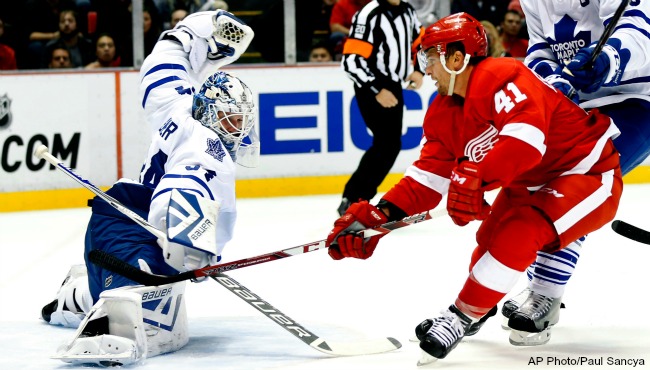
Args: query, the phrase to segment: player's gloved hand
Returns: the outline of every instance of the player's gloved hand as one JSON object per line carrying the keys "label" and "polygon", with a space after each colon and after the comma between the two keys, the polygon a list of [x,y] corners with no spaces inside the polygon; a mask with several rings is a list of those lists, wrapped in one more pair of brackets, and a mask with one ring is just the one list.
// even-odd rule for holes
{"label": "player's gloved hand", "polygon": [[561,77],[565,79],[575,88],[586,93],[592,93],[598,90],[602,86],[615,86],[619,84],[626,65],[630,58],[630,52],[626,49],[622,49],[620,40],[616,39],[610,39],[605,45],[591,67],[589,61],[592,55],[595,43],[579,50],[573,58],[562,68]]}
{"label": "player's gloved hand", "polygon": [[254,33],[252,29],[232,14],[223,10],[198,12],[191,14],[177,24],[176,28],[164,32],[160,39],[174,39],[181,43],[185,52],[189,52],[189,60],[193,71],[200,74],[207,64],[214,69],[237,60],[253,39]]}
{"label": "player's gloved hand", "polygon": [[359,231],[386,223],[388,218],[381,210],[365,201],[352,204],[348,209],[345,214],[335,221],[334,227],[327,237],[326,245],[328,246],[328,252],[332,259],[338,260],[347,257],[366,259],[372,255],[380,238],[386,234],[376,235],[368,238],[364,238],[356,234]]}
{"label": "player's gloved hand", "polygon": [[576,90],[566,79],[562,78],[560,74],[561,70],[556,74],[551,74],[544,79],[561,92],[567,97],[573,101],[574,103],[579,104],[579,95]]}
{"label": "player's gloved hand", "polygon": [[482,177],[478,166],[475,162],[465,161],[452,170],[451,181],[448,193],[447,206],[447,210],[454,223],[460,226],[466,226],[470,221],[477,220],[484,220],[490,213],[491,207],[484,199],[484,191],[482,187]]}

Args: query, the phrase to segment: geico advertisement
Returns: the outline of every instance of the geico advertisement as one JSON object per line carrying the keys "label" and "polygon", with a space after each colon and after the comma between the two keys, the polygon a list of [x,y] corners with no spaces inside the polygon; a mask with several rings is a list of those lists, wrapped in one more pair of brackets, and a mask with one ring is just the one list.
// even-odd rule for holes
{"label": "geico advertisement", "polygon": [[[373,140],[364,123],[357,106],[352,82],[339,66],[317,67],[302,66],[297,68],[257,69],[232,69],[227,70],[245,81],[257,96],[258,128],[261,144],[261,154],[260,167],[254,169],[242,168],[238,170],[238,178],[289,177],[350,174],[356,169],[361,156]],[[418,157],[422,131],[422,119],[435,89],[432,81],[428,79],[419,91],[404,90],[405,107],[402,134],[402,152],[391,172],[402,172]]]}
{"label": "geico advertisement", "polygon": [[7,192],[78,187],[44,160],[40,160],[31,155],[40,144],[47,145],[53,154],[99,184],[108,184],[114,180],[116,172],[115,123],[115,95],[113,74],[46,74],[0,75],[0,165],[2,173],[0,177],[0,192]]}
{"label": "geico advertisement", "polygon": [[[357,107],[352,82],[338,65],[312,66],[303,65],[295,67],[228,67],[224,69],[239,78],[249,86],[254,94],[257,112],[256,127],[261,143],[260,166],[252,169],[239,167],[237,177],[243,179],[313,176],[351,174],[371,142],[372,138],[363,121]],[[435,91],[434,83],[426,77],[423,87],[417,91],[404,90],[405,105],[402,142],[403,150],[391,172],[401,173],[418,157],[424,113]],[[149,135],[148,126],[129,124],[139,119],[124,119],[122,130],[124,177],[137,177],[149,143],[140,139]],[[131,116],[142,114],[137,94],[130,99],[122,97],[122,109],[134,112]],[[137,92],[137,86],[128,91],[125,86],[139,83],[139,76],[122,73],[122,91],[126,93]]]}

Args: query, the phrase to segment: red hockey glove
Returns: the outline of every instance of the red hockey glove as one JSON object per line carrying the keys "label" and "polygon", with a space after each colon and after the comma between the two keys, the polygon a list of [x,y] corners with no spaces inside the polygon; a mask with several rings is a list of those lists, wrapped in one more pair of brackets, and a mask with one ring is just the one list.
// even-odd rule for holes
{"label": "red hockey glove", "polygon": [[491,207],[484,199],[484,191],[482,187],[482,178],[477,164],[469,161],[464,161],[452,170],[451,181],[448,194],[447,205],[447,211],[456,225],[463,226],[474,220],[484,220],[490,213]]}
{"label": "red hockey glove", "polygon": [[380,238],[386,234],[376,235],[365,239],[355,233],[359,231],[386,223],[387,219],[386,215],[380,210],[366,201],[361,202],[352,204],[348,209],[345,214],[335,221],[334,227],[327,237],[326,245],[329,247],[328,252],[333,259],[338,260],[347,257],[366,259],[372,255]]}

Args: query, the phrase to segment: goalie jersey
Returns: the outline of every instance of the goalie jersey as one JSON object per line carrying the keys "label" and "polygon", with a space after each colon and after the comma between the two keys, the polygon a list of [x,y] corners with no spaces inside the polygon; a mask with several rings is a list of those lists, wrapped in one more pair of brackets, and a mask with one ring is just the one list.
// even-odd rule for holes
{"label": "goalie jersey", "polygon": [[153,190],[148,221],[158,228],[165,230],[165,221],[171,190],[177,188],[219,203],[216,237],[218,256],[231,238],[236,218],[235,195],[235,164],[216,133],[192,118],[191,108],[195,87],[200,85],[191,71],[188,55],[179,44],[169,40],[160,40],[141,68],[140,100],[148,123],[152,131],[152,140],[139,179],[140,183]]}
{"label": "goalie jersey", "polygon": [[[580,49],[598,41],[609,21],[622,1],[618,0],[591,0],[553,1],[521,0],[521,5],[526,15],[526,22],[530,38],[525,64],[542,76],[547,77],[565,60],[570,60]],[[631,0],[617,24],[609,42],[620,41],[622,48],[630,52],[621,54],[621,67],[623,73],[620,85],[611,87],[602,87],[593,94],[580,93],[581,100],[601,99],[593,103],[581,104],[584,108],[588,108],[615,103],[623,100],[627,97],[632,97],[650,100],[650,63],[647,56],[650,51],[650,2],[642,0]]]}

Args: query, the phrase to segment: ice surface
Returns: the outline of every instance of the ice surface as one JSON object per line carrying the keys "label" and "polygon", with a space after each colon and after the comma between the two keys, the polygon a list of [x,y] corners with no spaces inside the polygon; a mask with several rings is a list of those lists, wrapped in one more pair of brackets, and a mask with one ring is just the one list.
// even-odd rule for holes
{"label": "ice surface", "polygon": [[[391,336],[402,342],[403,348],[388,354],[333,358],[307,346],[213,281],[189,284],[186,291],[191,339],[188,345],[178,352],[149,359],[136,369],[415,369],[420,353],[417,343],[408,342],[415,326],[424,319],[435,316],[453,302],[466,277],[477,225],[456,228],[447,216],[398,230],[385,237],[371,259],[332,261],[324,250],[232,271],[231,276],[283,312],[318,335],[332,341],[344,341]],[[546,364],[548,356],[557,360],[604,359],[601,368],[608,368],[608,358],[644,360],[646,367],[650,362],[650,322],[646,316],[650,301],[646,285],[650,247],[618,236],[607,226],[588,237],[575,275],[570,281],[564,299],[566,306],[548,344],[540,347],[516,347],[509,344],[507,332],[500,329],[500,316],[490,319],[477,335],[466,339],[446,358],[424,368],[520,369],[529,367],[530,358],[543,357],[542,367],[555,367],[562,363]],[[67,369],[76,367],[49,358],[60,345],[72,337],[74,330],[50,326],[39,319],[41,307],[52,300],[70,266],[82,262],[83,240],[89,209],[67,210],[9,213],[0,214],[0,369]],[[244,199],[239,201],[239,217],[234,240],[225,248],[224,262],[278,250],[325,238],[336,215],[339,196],[310,196],[264,199]],[[627,185],[617,218],[649,229],[650,185]],[[524,275],[511,294],[518,293],[525,285]]]}

